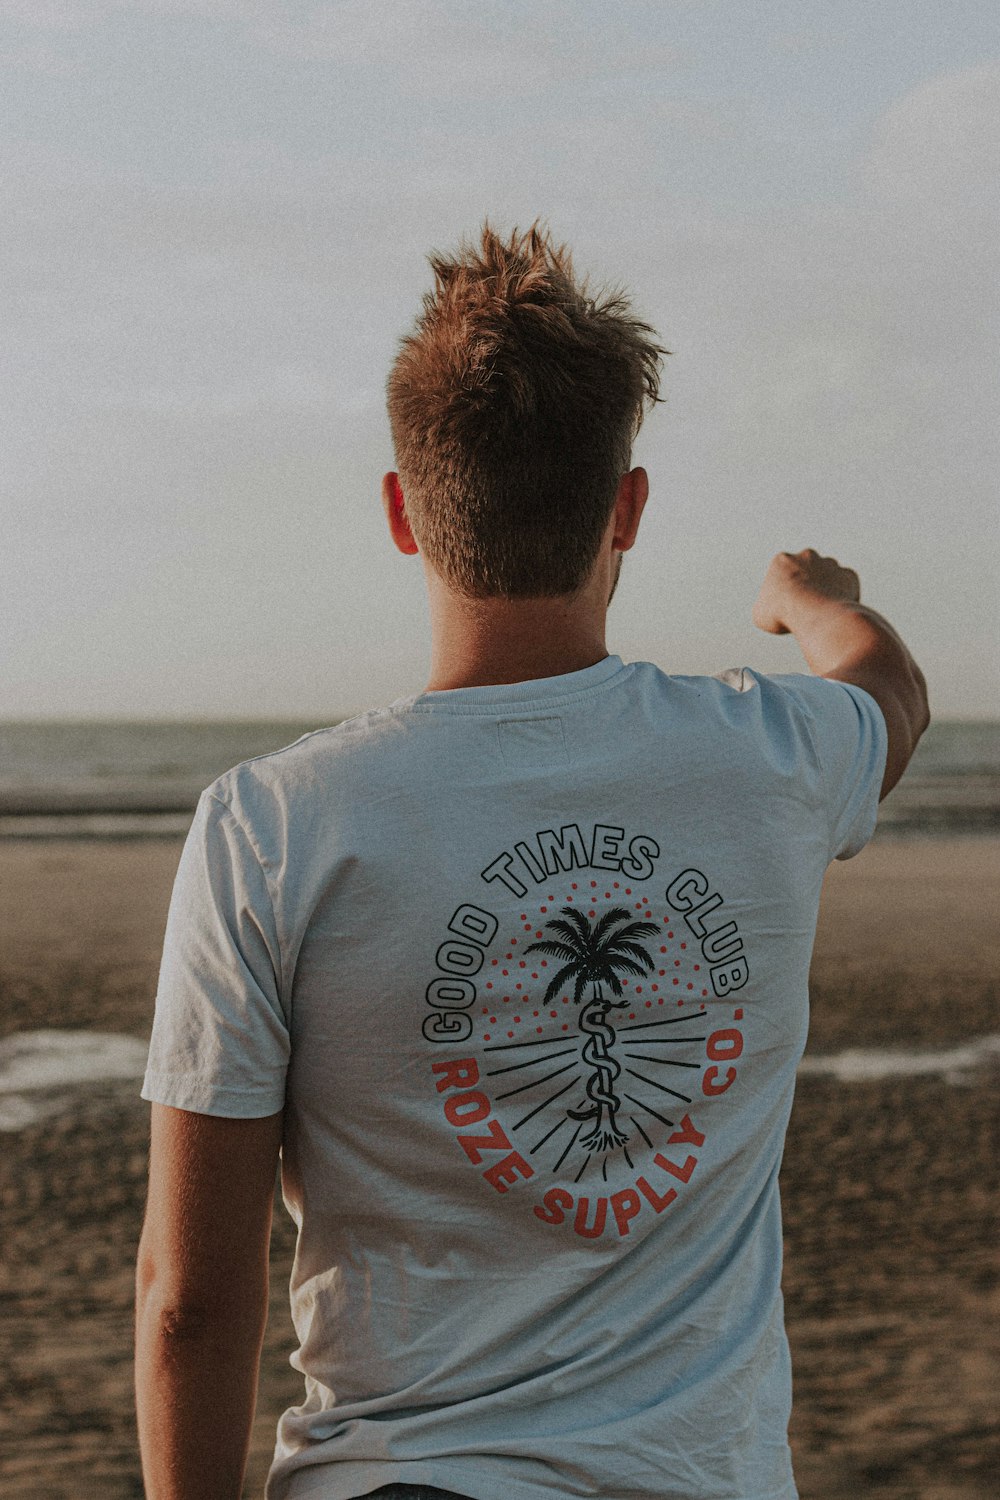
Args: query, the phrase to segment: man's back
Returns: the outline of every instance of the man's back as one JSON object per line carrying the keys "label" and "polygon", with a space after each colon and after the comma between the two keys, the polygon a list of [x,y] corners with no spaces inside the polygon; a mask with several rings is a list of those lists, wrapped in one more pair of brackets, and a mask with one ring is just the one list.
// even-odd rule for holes
{"label": "man's back", "polygon": [[301,1226],[292,1287],[306,1402],[283,1416],[267,1494],[348,1500],[395,1481],[436,1485],[478,1500],[603,1494],[675,1500],[762,1500],[795,1494],[787,1449],[788,1353],[781,1320],[778,1166],[806,1024],[808,969],[824,868],[862,847],[930,716],[923,675],[894,629],[861,599],[859,574],[810,548],[774,556],[753,610],[760,630],[794,636],[816,675],[675,677],[607,655],[605,618],[651,491],[645,469],[629,465],[644,411],[659,399],[660,343],[617,289],[596,297],[575,279],[567,249],[533,227],[504,241],[486,224],[479,244],[430,258],[436,282],[387,379],[387,412],[398,469],[383,475],[382,500],[393,545],[423,565],[431,619],[431,673],[425,691],[227,773],[202,796],[172,901],[144,1098],[152,1100],[149,1202],[137,1259],[137,1409],[145,1479],[160,1500],[236,1500],[243,1478],[267,1292],[267,1248],[279,1151],[286,1201]]}
{"label": "man's back", "polygon": [[177,880],[144,1096],[183,1109],[257,1117],[285,1108],[282,1191],[300,1231],[291,1291],[306,1401],[283,1416],[267,1497],[352,1497],[397,1479],[436,1485],[482,1499],[579,1494],[772,1497],[794,1494],[786,1437],[791,1388],[780,1298],[781,1240],[777,1174],[807,1022],[807,981],[822,878],[830,859],[857,853],[873,830],[888,746],[884,716],[865,690],[807,675],[766,676],[738,668],[714,678],[675,676],[609,655],[586,669],[535,681],[420,693],[229,771],[203,795]]}

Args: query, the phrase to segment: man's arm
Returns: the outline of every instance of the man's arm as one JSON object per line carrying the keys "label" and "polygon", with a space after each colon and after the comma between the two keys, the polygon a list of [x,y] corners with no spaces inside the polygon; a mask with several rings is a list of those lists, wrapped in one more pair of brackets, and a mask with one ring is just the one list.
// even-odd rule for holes
{"label": "man's arm", "polygon": [[773,634],[793,633],[811,670],[817,675],[859,686],[877,701],[887,724],[888,748],[880,802],[899,781],[930,718],[925,678],[903,641],[886,619],[861,602],[858,574],[809,548],[794,554],[782,551],[773,558],[753,610],[754,624]]}
{"label": "man's arm", "polygon": [[269,1237],[283,1114],[248,1120],[204,1115],[153,1103],[148,1198],[136,1269],[135,1390],[142,1470],[147,1500],[240,1500],[256,1399],[260,1354],[267,1314]]}

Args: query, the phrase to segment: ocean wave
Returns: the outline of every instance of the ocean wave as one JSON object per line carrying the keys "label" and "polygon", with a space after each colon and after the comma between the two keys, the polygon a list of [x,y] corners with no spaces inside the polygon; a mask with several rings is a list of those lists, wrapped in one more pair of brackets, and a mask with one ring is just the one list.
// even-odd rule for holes
{"label": "ocean wave", "polygon": [[[126,1034],[52,1029],[22,1032],[0,1041],[0,1133],[16,1132],[50,1117],[74,1109],[92,1086],[115,1082],[133,1084],[144,1076],[149,1044]],[[846,1085],[874,1083],[897,1077],[937,1076],[950,1085],[970,1085],[986,1068],[1000,1066],[1000,1034],[989,1034],[949,1049],[923,1052],[886,1049],[852,1049],[833,1055],[806,1056],[799,1065],[799,1076],[827,1076]],[[136,1089],[133,1101],[141,1102]]]}

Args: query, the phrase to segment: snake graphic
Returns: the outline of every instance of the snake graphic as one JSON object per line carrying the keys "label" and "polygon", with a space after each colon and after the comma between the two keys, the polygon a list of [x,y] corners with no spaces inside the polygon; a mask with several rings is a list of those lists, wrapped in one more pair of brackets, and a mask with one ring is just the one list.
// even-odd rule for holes
{"label": "snake graphic", "polygon": [[[615,1040],[615,1029],[607,1023],[607,1013],[613,1003],[598,995],[582,1011],[579,1018],[580,1030],[587,1033],[587,1040],[582,1050],[582,1058],[592,1069],[585,1091],[592,1104],[567,1110],[570,1117],[580,1120],[595,1119],[595,1126],[580,1143],[588,1149],[611,1149],[626,1142],[627,1138],[616,1125],[616,1113],[622,1102],[614,1091],[614,1080],[621,1074],[621,1066],[609,1050]],[[602,1123],[606,1114],[607,1124]]]}
{"label": "snake graphic", "polygon": [[611,1008],[619,1009],[631,1003],[627,997],[610,1001],[601,989],[604,981],[619,998],[624,995],[618,972],[639,976],[654,969],[653,959],[637,940],[658,935],[659,925],[647,919],[636,920],[631,910],[623,905],[608,908],[594,925],[568,900],[558,916],[544,923],[551,936],[525,945],[521,955],[539,951],[562,962],[547,984],[544,1003],[552,1003],[570,979],[575,981],[574,1002],[579,1005],[589,983],[594,991],[580,1012],[578,1026],[586,1038],[580,1055],[591,1070],[584,1089],[589,1103],[567,1110],[568,1117],[594,1123],[580,1143],[588,1152],[610,1151],[625,1145],[629,1137],[619,1129],[616,1117],[622,1105],[613,1085],[623,1069],[610,1051],[616,1040],[616,1032],[606,1019]]}

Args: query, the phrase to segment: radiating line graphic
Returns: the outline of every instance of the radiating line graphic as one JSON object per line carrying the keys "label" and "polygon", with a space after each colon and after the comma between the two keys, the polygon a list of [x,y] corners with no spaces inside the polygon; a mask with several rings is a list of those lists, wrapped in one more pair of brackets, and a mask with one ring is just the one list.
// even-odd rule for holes
{"label": "radiating line graphic", "polygon": [[[663,1123],[673,1128],[675,1123],[674,1121],[660,1114],[650,1106],[643,1101],[630,1094],[626,1094],[625,1097],[649,1114]],[[646,1135],[642,1132],[651,1147],[652,1143]]]}
{"label": "radiating line graphic", "polygon": [[623,1025],[616,1028],[619,1033],[644,1030],[679,1024],[687,1024],[705,1017],[706,1012],[702,1011],[694,1014],[682,1015],[655,1021],[640,1023],[633,1025]]}
{"label": "radiating line graphic", "polygon": [[564,1114],[550,1130],[538,1141],[533,1146],[529,1148],[529,1155],[534,1153],[549,1141],[549,1139],[570,1123],[570,1117]]}
{"label": "radiating line graphic", "polygon": [[677,1045],[700,1042],[707,1040],[705,1036],[697,1037],[668,1037],[664,1038],[652,1037],[637,1038],[636,1042],[630,1045]]}
{"label": "radiating line graphic", "polygon": [[553,1168],[554,1173],[560,1169],[564,1160],[574,1145],[583,1127],[583,1121],[578,1123],[577,1128],[569,1142]]}
{"label": "radiating line graphic", "polygon": [[684,1095],[656,1081],[645,1076],[630,1068],[624,1069],[632,1076],[637,1078],[653,1087],[686,1103],[692,1103],[691,1096]]}
{"label": "radiating line graphic", "polygon": [[511,1127],[515,1131],[518,1129],[565,1092],[574,1085],[575,1080],[571,1079],[553,1094],[549,1096],[531,1110]]}
{"label": "radiating line graphic", "polygon": [[508,1098],[525,1091],[536,1087],[540,1084],[560,1075],[577,1066],[576,1062],[571,1062],[558,1069],[548,1073],[537,1079],[531,1080],[512,1089],[496,1095],[497,1100]]}
{"label": "radiating line graphic", "polygon": [[[540,1059],[527,1059],[516,1063],[499,1068],[487,1070],[486,1075],[490,1077],[537,1065]],[[544,1058],[545,1064],[556,1058],[577,1054],[575,1046],[566,1049],[562,1052],[547,1054]]]}
{"label": "radiating line graphic", "polygon": [[[640,1003],[625,992],[631,978],[653,972],[654,959],[642,940],[659,932],[659,927],[625,906],[613,906],[590,918],[568,901],[555,915],[536,919],[546,930],[545,939],[521,947],[522,954],[538,951],[560,961],[546,981],[545,1006],[560,998],[574,1001],[578,1035],[568,1034],[565,1023],[557,1035],[486,1043],[485,1054],[517,1052],[516,1058],[484,1069],[484,1078],[511,1083],[494,1096],[498,1103],[532,1092],[536,1098],[507,1129],[520,1132],[534,1120],[542,1133],[524,1150],[554,1164],[552,1172],[568,1171],[578,1184],[591,1163],[601,1162],[601,1183],[613,1183],[616,1162],[634,1171],[646,1149],[652,1150],[659,1125],[674,1129],[674,1122],[644,1097],[623,1091],[626,1074],[648,1091],[690,1104],[692,1098],[630,1065],[637,1062],[659,1071],[672,1068],[698,1072],[705,1065],[699,1054],[707,1035],[691,1030],[708,1017],[703,1001],[698,1009],[619,1024],[619,1017]],[[565,1166],[578,1146],[583,1158],[578,1166]],[[637,1113],[624,1115],[626,1099]],[[622,1127],[626,1118],[634,1135]],[[552,1081],[558,1087],[541,1092]]]}
{"label": "radiating line graphic", "polygon": [[669,1058],[645,1055],[628,1052],[621,1055],[631,1059],[647,1062],[663,1066],[700,1069],[701,1064],[697,1062],[691,1062]]}
{"label": "radiating line graphic", "polygon": [[529,1047],[544,1047],[566,1042],[567,1038],[563,1036],[548,1038],[542,1038],[530,1041],[520,1042],[511,1042],[499,1044],[492,1043],[485,1045],[483,1050],[488,1052]]}

